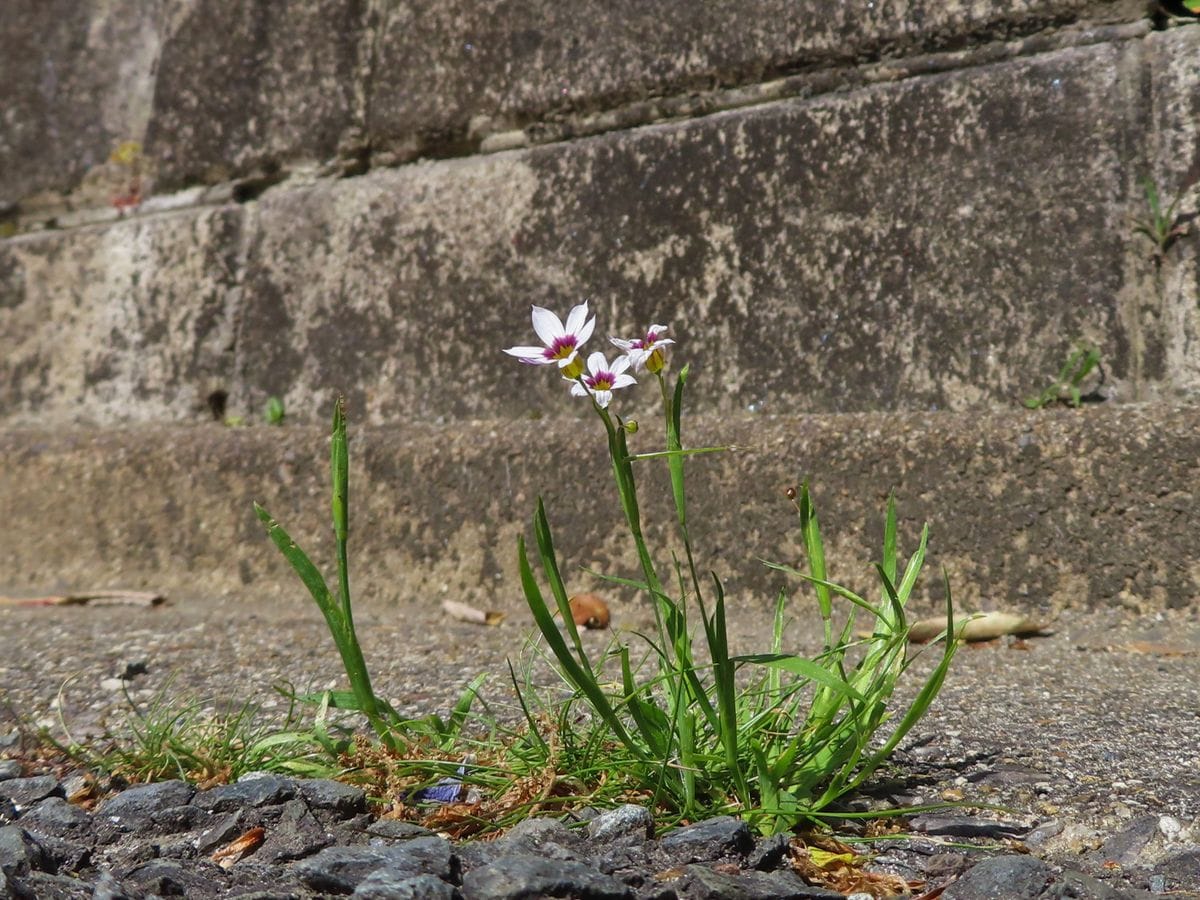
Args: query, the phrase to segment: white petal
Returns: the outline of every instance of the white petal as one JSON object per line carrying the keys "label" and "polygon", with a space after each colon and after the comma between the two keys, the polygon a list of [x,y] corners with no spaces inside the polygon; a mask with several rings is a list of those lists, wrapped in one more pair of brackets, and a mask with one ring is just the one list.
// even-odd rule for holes
{"label": "white petal", "polygon": [[571,386],[571,395],[581,397],[587,396],[588,392],[583,385],[578,382],[573,382]]}
{"label": "white petal", "polygon": [[596,351],[589,356],[587,362],[587,367],[589,372],[594,375],[606,369],[608,364],[604,355],[601,351]]}
{"label": "white petal", "polygon": [[550,346],[556,338],[560,337],[565,333],[561,321],[556,314],[549,310],[541,307],[533,306],[532,311],[532,323],[536,333],[546,346]]}
{"label": "white petal", "polygon": [[614,361],[609,371],[614,375],[618,375],[627,370],[630,364],[630,360],[628,356],[619,356]]}
{"label": "white petal", "polygon": [[612,400],[612,395],[611,391],[594,391],[594,397],[598,405],[602,408],[606,408]]}
{"label": "white petal", "polygon": [[595,316],[586,322],[578,332],[576,332],[578,345],[583,345],[591,336],[593,332],[595,323]]}
{"label": "white petal", "polygon": [[610,336],[609,341],[614,345],[620,349],[627,352],[631,350],[632,348],[633,341]]}
{"label": "white petal", "polygon": [[617,374],[613,383],[613,389],[618,389],[630,386],[637,383],[633,377],[627,374]]}
{"label": "white petal", "polygon": [[503,350],[505,353],[518,358],[525,362],[540,365],[549,364],[552,360],[547,359],[544,354],[545,348],[537,346],[520,346]]}
{"label": "white petal", "polygon": [[578,335],[587,317],[588,308],[586,299],[583,303],[576,306],[571,309],[568,315],[565,328],[566,332]]}
{"label": "white petal", "polygon": [[670,329],[668,325],[652,324],[648,330],[648,333],[655,335],[656,339],[660,333],[664,333]]}
{"label": "white petal", "polygon": [[573,351],[568,357],[550,361],[556,361],[559,368],[561,369],[565,368],[573,362],[574,362],[578,355],[577,351]]}

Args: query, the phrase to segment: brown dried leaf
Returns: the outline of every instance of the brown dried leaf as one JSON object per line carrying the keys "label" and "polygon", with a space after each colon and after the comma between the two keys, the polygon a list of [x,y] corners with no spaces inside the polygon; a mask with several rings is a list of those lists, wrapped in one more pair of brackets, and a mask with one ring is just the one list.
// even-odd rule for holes
{"label": "brown dried leaf", "polygon": [[210,859],[227,869],[256,849],[262,844],[265,836],[265,829],[261,827],[255,827],[250,829],[230,843],[212,853]]}
{"label": "brown dried leaf", "polygon": [[505,618],[504,612],[482,610],[461,602],[446,599],[442,604],[443,610],[457,620],[473,624],[496,626]]}

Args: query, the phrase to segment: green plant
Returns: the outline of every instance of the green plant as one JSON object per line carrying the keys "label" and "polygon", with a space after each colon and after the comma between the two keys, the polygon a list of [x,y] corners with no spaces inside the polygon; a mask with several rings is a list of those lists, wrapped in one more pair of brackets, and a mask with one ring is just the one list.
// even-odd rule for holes
{"label": "green plant", "polygon": [[348,737],[330,723],[323,711],[309,727],[300,728],[294,695],[284,689],[279,692],[290,700],[281,725],[269,723],[259,706],[249,701],[228,710],[212,710],[199,700],[173,697],[170,680],[143,709],[126,693],[130,711],[118,736],[109,735],[108,745],[96,751],[73,741],[63,722],[67,745],[52,741],[56,747],[96,768],[133,782],[145,782],[177,777],[204,784],[227,783],[250,771],[271,771],[307,777],[331,777],[340,771],[336,761],[349,745]]}
{"label": "green plant", "polygon": [[1148,214],[1135,222],[1134,232],[1145,236],[1155,245],[1151,255],[1158,266],[1164,261],[1167,252],[1176,240],[1188,232],[1188,220],[1177,214],[1177,209],[1191,184],[1186,184],[1177,194],[1171,203],[1163,210],[1158,189],[1154,181],[1148,176],[1142,179]]}
{"label": "green plant", "polygon": [[[540,499],[532,522],[537,556],[553,602],[546,601],[521,538],[518,543],[518,564],[526,600],[563,680],[574,690],[573,702],[585,702],[601,732],[593,741],[613,757],[610,767],[676,819],[734,810],[768,831],[829,815],[829,805],[868,779],[925,712],[943,683],[957,645],[948,584],[943,655],[898,721],[888,706],[897,680],[910,666],[905,608],[924,562],[928,529],[902,572],[899,566],[895,505],[887,504],[882,562],[876,567],[882,590],[877,604],[827,580],[823,545],[808,486],[793,492],[810,571],[774,566],[811,584],[817,600],[825,649],[814,659],[784,652],[788,594],[782,591],[777,599],[770,653],[739,656],[730,655],[723,584],[714,572],[701,577],[689,535],[684,469],[686,457],[725,448],[684,449],[682,442],[682,405],[688,370],[685,366],[672,385],[665,374],[665,326],[652,326],[640,340],[614,342],[627,353],[610,365],[602,353],[592,353],[585,367],[578,350],[593,331],[585,303],[573,309],[565,325],[552,313],[535,307],[532,322],[545,347],[515,347],[505,351],[530,364],[557,366],[576,396],[587,397],[604,428],[619,501],[639,560],[641,579],[607,578],[645,593],[655,613],[656,631],[644,639],[646,664],[635,666],[629,646],[619,643],[610,655],[619,671],[615,684],[604,676],[605,659],[592,660],[574,625],[546,511]],[[666,461],[683,556],[673,562],[674,588],[667,592],[642,531],[634,466],[654,460]],[[614,391],[634,384],[628,369],[650,373],[659,381],[665,424],[666,450],[633,455],[626,442],[634,427],[608,410]],[[855,614],[861,610],[874,618],[870,639],[854,639]],[[835,624],[835,596],[851,604],[844,622]],[[698,611],[704,642],[695,638],[689,616]],[[888,738],[877,741],[878,730],[889,720],[896,724]]]}
{"label": "green plant", "polygon": [[1026,407],[1032,409],[1041,409],[1051,404],[1062,403],[1077,408],[1082,404],[1083,398],[1081,385],[1090,373],[1099,366],[1100,356],[1098,349],[1085,343],[1079,343],[1069,356],[1061,368],[1056,379],[1038,394],[1026,398],[1023,402]]}
{"label": "green plant", "polygon": [[264,411],[264,418],[267,423],[271,425],[281,425],[285,417],[285,409],[282,400],[276,396],[271,396],[267,402]]}

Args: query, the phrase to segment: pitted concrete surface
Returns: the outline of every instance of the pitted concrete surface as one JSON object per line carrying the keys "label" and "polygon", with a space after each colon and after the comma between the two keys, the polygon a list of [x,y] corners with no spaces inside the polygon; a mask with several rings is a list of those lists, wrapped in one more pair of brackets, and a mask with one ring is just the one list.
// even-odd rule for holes
{"label": "pitted concrete surface", "polygon": [[[1053,635],[1019,641],[1009,638],[961,650],[938,702],[905,743],[889,778],[912,778],[908,795],[927,803],[953,797],[1006,808],[1002,818],[1036,828],[1030,849],[1045,858],[1110,879],[1134,876],[1111,865],[1121,854],[1118,837],[1138,818],[1168,816],[1196,835],[1200,782],[1200,624],[1194,612],[1142,616],[1066,613],[1053,622]],[[0,610],[0,680],[6,718],[47,727],[57,737],[87,738],[121,726],[130,708],[112,680],[131,662],[145,662],[148,672],[127,683],[135,703],[147,705],[164,689],[172,699],[194,698],[220,706],[265,700],[267,717],[283,708],[270,685],[285,680],[302,689],[342,685],[334,646],[315,607],[298,597],[284,603],[265,603],[248,594],[220,601],[199,598],[154,609],[37,608]],[[446,709],[469,678],[481,672],[493,673],[484,695],[502,715],[510,700],[504,659],[518,660],[532,622],[517,603],[499,628],[453,622],[432,601],[404,609],[365,603],[357,612],[360,634],[377,689],[408,713]],[[770,630],[766,612],[738,609],[731,619],[735,652],[762,650]],[[814,601],[797,598],[788,649],[812,651],[819,637],[807,625]],[[650,626],[650,615],[641,605],[613,600],[614,623],[619,631]],[[919,659],[900,695],[911,694],[929,662]],[[598,654],[612,635],[586,631],[587,645]]]}

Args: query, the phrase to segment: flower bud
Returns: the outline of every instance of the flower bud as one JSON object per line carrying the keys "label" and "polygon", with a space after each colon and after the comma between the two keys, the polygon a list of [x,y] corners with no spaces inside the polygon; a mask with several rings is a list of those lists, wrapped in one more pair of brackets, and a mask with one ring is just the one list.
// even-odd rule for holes
{"label": "flower bud", "polygon": [[560,370],[564,378],[573,381],[579,378],[584,373],[584,362],[577,353],[576,356],[565,366]]}
{"label": "flower bud", "polygon": [[623,427],[628,434],[635,434],[638,430],[638,424],[636,420],[630,420],[623,423]]}
{"label": "flower bud", "polygon": [[660,348],[655,348],[649,355],[644,362],[646,370],[652,374],[656,374],[662,371],[665,365],[665,358]]}

